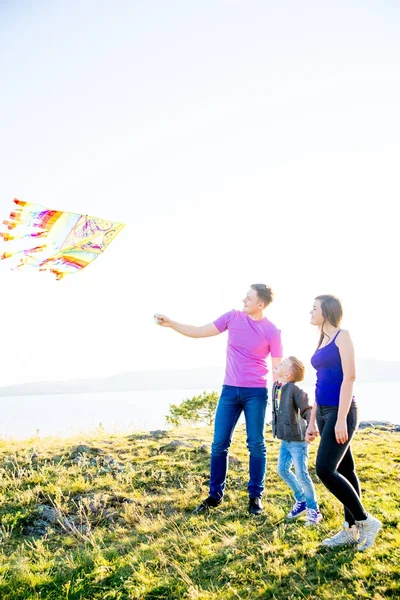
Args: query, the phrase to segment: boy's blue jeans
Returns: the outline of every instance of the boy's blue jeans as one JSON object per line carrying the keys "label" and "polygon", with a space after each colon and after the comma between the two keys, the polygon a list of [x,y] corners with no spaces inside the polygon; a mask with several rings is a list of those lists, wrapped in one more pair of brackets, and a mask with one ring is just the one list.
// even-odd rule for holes
{"label": "boy's blue jeans", "polygon": [[[292,490],[297,501],[306,503],[306,508],[316,510],[318,507],[314,485],[309,475],[307,466],[309,445],[304,441],[287,441],[283,440],[281,443],[278,461],[278,474],[289,486]],[[292,465],[294,466],[294,474],[291,469]]]}
{"label": "boy's blue jeans", "polygon": [[235,427],[242,412],[244,412],[246,425],[247,439],[247,446],[250,453],[249,469],[250,475],[248,490],[250,497],[261,497],[264,489],[264,483],[266,468],[266,449],[264,437],[265,417],[268,393],[266,388],[237,387],[224,385],[222,391],[218,405],[215,419],[214,438],[212,445],[210,482],[210,496],[216,499],[221,499],[224,493],[228,468],[228,453]]}

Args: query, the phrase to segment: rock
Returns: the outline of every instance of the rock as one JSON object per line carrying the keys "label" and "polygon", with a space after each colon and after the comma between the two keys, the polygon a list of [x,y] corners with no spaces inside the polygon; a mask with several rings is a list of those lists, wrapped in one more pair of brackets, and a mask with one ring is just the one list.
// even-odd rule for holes
{"label": "rock", "polygon": [[93,451],[92,450],[89,446],[85,445],[78,445],[72,452],[71,454],[76,455],[85,453]]}
{"label": "rock", "polygon": [[173,507],[167,506],[164,508],[164,512],[165,516],[171,516],[176,514],[176,510]]}
{"label": "rock", "polygon": [[168,445],[172,447],[192,447],[192,444],[179,440],[172,440]]}
{"label": "rock", "polygon": [[122,495],[114,495],[110,496],[109,501],[110,506],[117,506],[123,504],[133,504],[134,500]]}
{"label": "rock", "polygon": [[358,426],[358,429],[361,430],[368,428],[374,427],[372,423],[365,421],[361,421]]}
{"label": "rock", "polygon": [[27,536],[42,537],[49,533],[52,528],[58,526],[66,520],[60,512],[54,507],[47,505],[39,505],[35,511],[32,514],[29,520],[30,522],[23,528],[22,533]]}
{"label": "rock", "polygon": [[168,435],[168,431],[164,430],[153,430],[155,431],[150,431],[150,435],[157,438],[160,437],[166,437],[164,436]]}
{"label": "rock", "polygon": [[396,431],[400,431],[400,425],[396,425],[386,421],[369,420],[371,421],[361,421],[359,425],[359,429],[362,430],[368,428],[373,428],[373,429],[377,428],[381,431],[388,431],[392,432]]}
{"label": "rock", "polygon": [[81,495],[76,496],[72,499],[76,502],[80,511],[84,507],[84,509],[91,513],[96,514],[103,510],[107,504],[108,498],[108,494],[89,494],[85,496]]}
{"label": "rock", "polygon": [[22,531],[22,535],[26,536],[41,537],[45,536],[48,532],[50,525],[48,522],[40,519],[36,521],[31,525],[27,525],[23,527]]}
{"label": "rock", "polygon": [[120,494],[92,493],[87,494],[78,494],[72,497],[72,505],[69,510],[69,514],[65,514],[54,507],[47,504],[42,504],[37,507],[26,520],[26,524],[22,531],[23,535],[29,536],[40,537],[47,535],[53,531],[64,534],[69,532],[73,534],[77,532],[85,533],[85,528],[92,528],[92,523],[88,519],[96,524],[104,520],[114,522],[124,504],[134,504],[133,500]]}
{"label": "rock", "polygon": [[76,464],[81,467],[93,467],[98,468],[98,474],[111,473],[119,473],[125,471],[126,465],[118,461],[113,457],[109,455],[101,454],[96,456],[91,453],[78,453],[72,461],[73,464]]}
{"label": "rock", "polygon": [[100,463],[101,465],[98,472],[99,474],[121,472],[125,471],[126,467],[124,464],[119,462],[110,456],[105,456],[100,458]]}
{"label": "rock", "polygon": [[391,423],[387,421],[383,421],[371,420],[369,421],[361,421],[359,425],[359,429],[364,429],[370,427],[370,428],[391,426]]}
{"label": "rock", "polygon": [[39,505],[37,509],[38,514],[40,515],[41,519],[49,523],[54,524],[61,520],[62,520],[62,515],[56,508],[46,505]]}
{"label": "rock", "polygon": [[103,518],[108,520],[110,521],[114,521],[114,517],[119,514],[118,513],[116,510],[112,509],[105,509],[102,515]]}
{"label": "rock", "polygon": [[104,450],[100,449],[102,448],[91,447],[87,445],[79,444],[81,445],[76,446],[71,452],[71,458],[75,459],[81,455],[89,454],[92,455],[97,455],[104,454]]}
{"label": "rock", "polygon": [[96,494],[78,494],[71,499],[77,504],[84,504],[90,511],[95,513],[106,506],[114,507],[119,506],[123,504],[132,504],[135,502],[129,498],[122,495]]}
{"label": "rock", "polygon": [[229,461],[229,465],[236,465],[240,464],[241,461],[236,457],[232,456],[229,456],[228,461]]}
{"label": "rock", "polygon": [[160,450],[164,450],[182,448],[192,448],[192,444],[179,440],[172,440],[166,445],[161,447]]}
{"label": "rock", "polygon": [[206,444],[202,444],[199,448],[199,450],[200,452],[208,454],[209,452],[209,446]]}
{"label": "rock", "polygon": [[128,436],[127,435],[127,439],[132,442],[139,440],[138,441],[149,439],[152,437],[152,436],[148,434],[132,434]]}

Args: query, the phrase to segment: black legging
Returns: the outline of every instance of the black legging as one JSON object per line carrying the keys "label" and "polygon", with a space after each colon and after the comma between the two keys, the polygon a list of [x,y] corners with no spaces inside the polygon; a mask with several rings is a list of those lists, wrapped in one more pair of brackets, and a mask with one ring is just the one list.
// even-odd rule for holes
{"label": "black legging", "polygon": [[351,527],[356,520],[365,520],[367,515],[361,502],[361,494],[359,482],[356,473],[350,442],[357,428],[357,407],[353,402],[347,416],[348,440],[343,444],[337,443],[334,430],[338,413],[338,407],[317,405],[317,423],[321,437],[316,460],[316,471],[319,478],[327,488],[344,506],[345,519]]}

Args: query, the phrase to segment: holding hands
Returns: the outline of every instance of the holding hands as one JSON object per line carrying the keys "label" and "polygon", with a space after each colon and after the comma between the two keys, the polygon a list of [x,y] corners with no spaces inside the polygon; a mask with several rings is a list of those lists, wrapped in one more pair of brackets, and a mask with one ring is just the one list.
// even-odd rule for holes
{"label": "holding hands", "polygon": [[[348,439],[348,435],[347,424],[346,419],[338,419],[335,426],[335,437],[338,444],[344,444]],[[313,441],[318,437],[319,433],[318,429],[316,425],[310,423],[306,431],[305,439],[307,443],[311,443]]]}
{"label": "holding hands", "polygon": [[308,443],[312,442],[318,437],[319,433],[317,426],[314,422],[314,424],[310,423],[306,431],[305,437],[305,441]]}

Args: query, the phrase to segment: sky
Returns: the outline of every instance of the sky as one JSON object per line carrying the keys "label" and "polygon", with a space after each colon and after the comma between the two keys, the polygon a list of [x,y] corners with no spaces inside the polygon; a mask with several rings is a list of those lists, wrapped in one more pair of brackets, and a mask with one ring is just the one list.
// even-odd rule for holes
{"label": "sky", "polygon": [[398,337],[399,249],[398,221],[400,138],[400,8],[397,2],[264,0],[160,1],[39,0],[32,2],[4,0],[0,3],[0,220],[8,217],[14,197],[52,208],[93,215],[127,224],[103,255],[81,272],[58,281],[44,273],[10,271],[6,260],[0,264],[2,332],[0,385],[31,381],[104,376],[126,371],[190,368],[224,364],[226,335],[204,340],[189,339],[154,325],[153,313],[161,312],[180,322],[202,325],[233,308],[238,308],[251,283],[268,283],[276,293],[267,315],[282,331],[285,354],[296,354],[307,362],[316,344],[317,333],[308,322],[314,296],[330,292],[342,298],[345,314],[343,324],[353,335],[358,359],[400,360]]}

